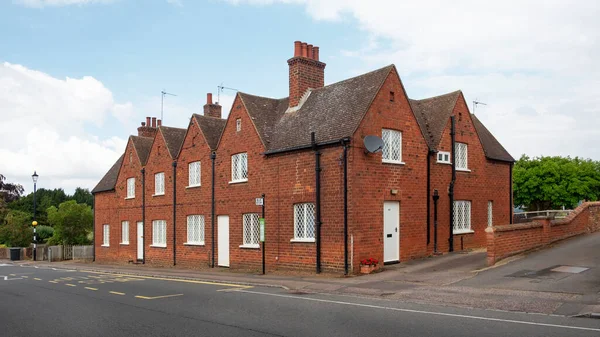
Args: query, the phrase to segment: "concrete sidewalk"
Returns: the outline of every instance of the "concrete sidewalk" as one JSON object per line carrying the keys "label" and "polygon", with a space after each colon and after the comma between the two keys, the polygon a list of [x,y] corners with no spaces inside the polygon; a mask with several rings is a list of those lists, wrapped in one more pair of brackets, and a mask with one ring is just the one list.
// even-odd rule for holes
{"label": "concrete sidewalk", "polygon": [[[430,303],[488,309],[564,315],[569,316],[596,313],[600,313],[599,291],[600,285],[600,232],[571,239],[558,244],[551,248],[514,258],[493,268],[486,268],[486,252],[482,250],[467,252],[460,252],[387,266],[383,272],[357,277],[346,277],[331,274],[298,276],[280,273],[263,275],[233,272],[226,269],[213,269],[193,270],[170,268],[157,268],[140,265],[103,265],[96,263],[58,262],[50,263],[21,261],[20,264],[60,268],[160,277],[180,278],[286,288],[293,293],[327,293],[375,297],[419,303]],[[553,272],[547,268],[562,265],[590,268],[578,275],[562,272]],[[536,271],[540,272],[540,278],[518,276]]]}

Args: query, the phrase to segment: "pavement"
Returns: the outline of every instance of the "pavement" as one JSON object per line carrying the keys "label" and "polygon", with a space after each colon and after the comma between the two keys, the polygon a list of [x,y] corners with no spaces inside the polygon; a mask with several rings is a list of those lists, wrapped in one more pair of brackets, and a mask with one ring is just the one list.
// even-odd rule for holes
{"label": "pavement", "polygon": [[2,336],[170,336],[403,336],[489,336],[539,336],[562,337],[600,335],[600,320],[571,317],[552,316],[413,303],[374,297],[363,297],[293,291],[278,287],[266,287],[171,277],[165,275],[157,277],[67,269],[64,263],[61,268],[39,264],[20,264],[0,263],[0,322]]}
{"label": "pavement", "polygon": [[155,268],[142,265],[103,265],[96,263],[59,262],[51,263],[24,261],[18,263],[27,266],[65,268],[83,271],[106,272],[139,276],[150,276],[216,282],[224,282],[233,284],[281,288],[292,294],[323,294],[384,299],[406,303],[442,305],[446,306],[570,316],[600,316],[600,232],[566,240],[549,248],[507,259],[488,269],[486,263],[486,252],[482,250],[459,252],[387,266],[383,272],[363,276],[343,277],[339,275],[291,275],[272,273],[266,275],[239,273],[225,269],[191,270],[175,268]]}

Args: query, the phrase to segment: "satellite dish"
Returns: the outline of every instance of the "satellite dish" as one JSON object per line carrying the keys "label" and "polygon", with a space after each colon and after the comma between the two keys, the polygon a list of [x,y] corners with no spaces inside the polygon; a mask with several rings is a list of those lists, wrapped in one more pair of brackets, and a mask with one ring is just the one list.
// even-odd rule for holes
{"label": "satellite dish", "polygon": [[383,148],[384,144],[383,140],[379,137],[377,136],[369,135],[365,137],[363,141],[366,149],[366,152],[371,153],[375,153],[381,151]]}

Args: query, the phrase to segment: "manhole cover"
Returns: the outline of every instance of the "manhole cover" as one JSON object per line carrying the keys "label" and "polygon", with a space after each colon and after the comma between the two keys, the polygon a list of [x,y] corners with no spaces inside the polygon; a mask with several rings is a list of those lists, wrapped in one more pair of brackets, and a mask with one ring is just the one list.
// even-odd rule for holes
{"label": "manhole cover", "polygon": [[589,268],[584,267],[568,266],[560,266],[550,270],[556,272],[571,273],[575,274],[583,272],[589,269]]}

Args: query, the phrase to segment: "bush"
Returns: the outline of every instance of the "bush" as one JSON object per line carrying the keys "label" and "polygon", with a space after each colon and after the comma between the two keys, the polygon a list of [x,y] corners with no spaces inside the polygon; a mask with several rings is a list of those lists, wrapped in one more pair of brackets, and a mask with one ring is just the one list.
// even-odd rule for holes
{"label": "bush", "polygon": [[33,231],[31,225],[30,227],[32,215],[23,211],[10,210],[6,216],[4,225],[0,227],[0,241],[10,247],[27,247],[33,242]]}
{"label": "bush", "polygon": [[54,233],[54,228],[53,228],[49,226],[45,226],[41,225],[42,226],[37,226],[36,230],[38,239],[38,243],[45,243],[48,239],[52,237]]}

